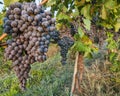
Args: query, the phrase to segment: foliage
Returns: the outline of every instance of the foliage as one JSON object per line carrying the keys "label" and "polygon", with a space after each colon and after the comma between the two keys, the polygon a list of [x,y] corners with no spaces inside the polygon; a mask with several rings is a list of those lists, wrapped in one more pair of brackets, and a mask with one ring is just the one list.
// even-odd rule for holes
{"label": "foliage", "polygon": [[[59,25],[64,25],[66,24],[69,28],[69,24],[75,20],[79,17],[81,16],[83,20],[82,23],[85,28],[86,29],[82,29],[80,23],[82,22],[78,19],[79,20],[75,21],[79,23],[78,30],[78,34],[75,35],[75,44],[73,48],[74,51],[77,51],[84,52],[85,56],[91,56],[92,52],[98,50],[94,44],[93,43],[88,36],[87,37],[84,31],[87,30],[89,31],[92,24],[94,23],[96,26],[97,27],[104,27],[105,31],[105,34],[109,34],[108,33],[107,29],[115,31],[113,32],[113,36],[115,32],[119,32],[120,30],[120,4],[119,0],[63,0],[65,1],[57,0],[49,0],[47,4],[46,3],[47,8],[48,6],[52,8],[51,9],[54,15],[56,12],[56,18],[57,22],[56,26],[59,30],[61,26]],[[117,49],[118,51],[120,50],[118,49],[117,48],[119,43],[118,41],[120,40],[113,40],[113,37],[107,36],[107,40],[106,40],[108,44],[108,49],[111,50]],[[112,58],[112,61],[110,60],[113,64],[113,66],[117,64],[118,65],[120,66],[120,65],[119,61],[113,58]],[[118,53],[117,56],[119,56]],[[114,63],[113,60],[113,59],[114,59]],[[114,54],[116,54],[115,52]],[[109,56],[111,57],[113,56]]]}
{"label": "foliage", "polygon": [[110,51],[109,54],[109,61],[112,62],[113,65],[111,66],[111,70],[114,72],[120,71],[120,53],[119,55],[120,51],[119,45],[120,47],[119,43],[120,45],[120,37],[117,41],[113,40],[113,34],[109,32],[107,34],[109,38],[107,40],[108,44],[109,43],[108,47]]}
{"label": "foliage", "polygon": [[[105,27],[108,28],[114,28],[116,32],[119,31],[120,27],[119,25],[120,21],[119,22],[120,14],[120,5],[118,1],[116,0],[87,0],[65,0],[61,2],[61,0],[49,0],[47,4],[47,6],[50,6],[52,11],[54,12],[57,11],[57,13],[56,17],[59,23],[60,21],[64,22],[72,20],[77,17],[77,16],[82,15],[87,19],[92,20],[94,17],[98,19],[97,22],[97,24],[101,24],[100,25]],[[87,24],[89,24],[88,22]]]}
{"label": "foliage", "polygon": [[15,2],[27,2],[36,1],[34,0],[9,0],[11,1],[8,0],[4,0],[4,5],[7,7],[11,4]]}

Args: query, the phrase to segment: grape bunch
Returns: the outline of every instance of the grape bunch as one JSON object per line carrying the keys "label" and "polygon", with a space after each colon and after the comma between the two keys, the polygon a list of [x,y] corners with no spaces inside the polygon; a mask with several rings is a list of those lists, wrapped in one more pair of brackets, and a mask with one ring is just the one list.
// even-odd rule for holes
{"label": "grape bunch", "polygon": [[59,41],[58,39],[58,44],[60,47],[61,48],[60,53],[62,57],[61,63],[63,64],[61,65],[65,65],[66,63],[67,58],[67,54],[69,49],[74,43],[74,41],[69,37],[66,36],[62,37]]}
{"label": "grape bunch", "polygon": [[74,36],[77,32],[76,28],[74,26],[71,22],[70,24],[70,32],[71,36]]}
{"label": "grape bunch", "polygon": [[6,13],[6,15],[4,19],[4,32],[12,36],[12,38],[11,39],[7,41],[8,45],[8,46],[5,50],[5,56],[8,60],[12,60],[13,64],[12,66],[19,80],[21,89],[25,91],[25,87],[28,76],[30,69],[30,64],[32,64],[35,62],[42,62],[46,60],[46,53],[47,53],[50,42],[50,39],[54,37],[54,39],[57,39],[56,35],[55,20],[52,16],[51,12],[49,11],[44,10],[41,5],[37,6],[36,3],[32,2],[28,3],[24,2],[25,3],[20,3],[16,2],[16,3],[10,5]]}

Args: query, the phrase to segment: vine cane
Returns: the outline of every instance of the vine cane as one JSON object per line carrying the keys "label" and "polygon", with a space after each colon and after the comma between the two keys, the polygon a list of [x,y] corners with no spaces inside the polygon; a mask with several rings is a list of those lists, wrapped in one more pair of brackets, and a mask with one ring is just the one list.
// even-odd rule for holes
{"label": "vine cane", "polygon": [[48,2],[48,0],[42,0],[44,1],[40,2],[40,5],[42,5]]}

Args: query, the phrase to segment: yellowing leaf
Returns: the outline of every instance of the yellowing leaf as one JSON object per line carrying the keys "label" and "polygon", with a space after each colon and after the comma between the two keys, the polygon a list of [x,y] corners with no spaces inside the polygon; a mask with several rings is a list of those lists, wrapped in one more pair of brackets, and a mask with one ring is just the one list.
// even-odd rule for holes
{"label": "yellowing leaf", "polygon": [[105,0],[105,4],[104,4],[106,8],[112,9],[116,7],[117,5],[117,0]]}
{"label": "yellowing leaf", "polygon": [[90,12],[90,4],[85,5],[81,10],[81,13],[85,18],[90,19],[91,19]]}
{"label": "yellowing leaf", "polygon": [[3,20],[1,18],[0,23],[1,26],[3,24]]}
{"label": "yellowing leaf", "polygon": [[98,51],[99,49],[99,48],[93,45],[91,47],[93,51]]}
{"label": "yellowing leaf", "polygon": [[118,32],[120,28],[120,22],[119,22],[114,25],[115,29],[115,32]]}
{"label": "yellowing leaf", "polygon": [[90,30],[91,25],[91,21],[88,19],[84,19],[83,21],[85,25],[85,28],[88,30]]}
{"label": "yellowing leaf", "polygon": [[81,39],[84,44],[87,45],[92,45],[92,40],[88,38],[88,37],[84,35],[82,39]]}
{"label": "yellowing leaf", "polygon": [[102,19],[106,19],[107,17],[107,12],[104,5],[102,7],[101,13],[101,17]]}
{"label": "yellowing leaf", "polygon": [[83,6],[85,4],[85,0],[78,1],[76,0],[75,3],[76,6]]}
{"label": "yellowing leaf", "polygon": [[9,6],[11,4],[15,2],[18,2],[20,0],[4,0],[4,4],[5,6]]}
{"label": "yellowing leaf", "polygon": [[59,30],[62,26],[62,24],[61,23],[57,23],[56,26],[57,30]]}

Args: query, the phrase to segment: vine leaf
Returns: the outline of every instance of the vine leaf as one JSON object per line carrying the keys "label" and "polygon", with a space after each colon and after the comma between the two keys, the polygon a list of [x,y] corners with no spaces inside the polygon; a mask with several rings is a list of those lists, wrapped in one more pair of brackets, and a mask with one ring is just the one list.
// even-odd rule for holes
{"label": "vine leaf", "polygon": [[91,25],[91,21],[88,19],[84,19],[83,21],[85,25],[85,28],[88,30],[90,30]]}
{"label": "vine leaf", "polygon": [[73,10],[73,13],[72,11],[71,16],[76,17],[79,15],[79,11],[77,7],[75,5],[75,10]]}
{"label": "vine leaf", "polygon": [[81,13],[85,18],[90,19],[91,19],[90,12],[90,8],[91,8],[90,4],[85,5],[81,10]]}
{"label": "vine leaf", "polygon": [[87,47],[89,46],[86,46],[83,42],[79,41],[76,41],[75,45],[74,46],[75,50],[81,52],[89,52],[91,50]]}
{"label": "vine leaf", "polygon": [[47,4],[46,2],[47,6],[54,6],[52,5],[56,4],[56,0],[48,0]]}
{"label": "vine leaf", "polygon": [[119,22],[114,25],[116,33],[117,32],[118,32],[120,28],[120,22]]}
{"label": "vine leaf", "polygon": [[84,36],[84,33],[80,26],[78,28],[78,33],[81,38]]}
{"label": "vine leaf", "polygon": [[70,20],[70,16],[68,16],[68,15],[61,12],[61,13],[57,15],[57,20],[63,20],[61,19]]}
{"label": "vine leaf", "polygon": [[76,0],[75,3],[76,6],[83,6],[85,4],[85,0],[78,1]]}
{"label": "vine leaf", "polygon": [[82,39],[81,39],[84,44],[87,45],[92,45],[93,44],[91,40],[92,39],[89,39],[85,34]]}
{"label": "vine leaf", "polygon": [[104,5],[102,6],[101,15],[102,20],[103,19],[107,19],[107,12]]}
{"label": "vine leaf", "polygon": [[20,0],[4,0],[4,4],[5,6],[9,6],[11,4],[15,2],[18,2]]}
{"label": "vine leaf", "polygon": [[110,9],[114,9],[117,5],[117,1],[115,0],[106,0],[105,5],[106,8]]}

